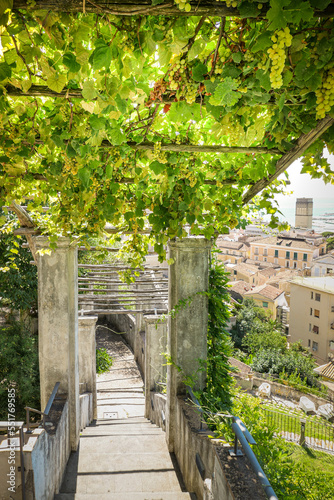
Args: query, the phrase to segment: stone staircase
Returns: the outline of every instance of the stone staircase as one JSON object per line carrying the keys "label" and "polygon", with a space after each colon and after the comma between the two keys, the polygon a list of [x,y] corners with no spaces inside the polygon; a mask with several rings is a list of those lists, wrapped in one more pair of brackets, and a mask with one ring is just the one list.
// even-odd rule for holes
{"label": "stone staircase", "polygon": [[78,451],[71,455],[59,494],[55,495],[54,500],[114,500],[184,500],[196,497],[184,491],[182,484],[182,478],[173,464],[173,458],[167,450],[164,432],[144,417],[143,383],[131,352],[118,336],[110,335],[110,349],[114,362],[109,372],[98,377],[98,420],[82,431]]}

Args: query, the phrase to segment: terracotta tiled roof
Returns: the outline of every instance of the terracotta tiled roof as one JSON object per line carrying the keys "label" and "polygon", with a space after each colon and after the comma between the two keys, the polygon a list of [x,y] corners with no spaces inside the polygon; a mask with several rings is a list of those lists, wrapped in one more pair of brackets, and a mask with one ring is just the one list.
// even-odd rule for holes
{"label": "terracotta tiled roof", "polygon": [[283,291],[271,285],[265,284],[263,285],[257,286],[255,287],[251,290],[245,293],[245,295],[249,296],[257,294],[261,295],[266,298],[270,300],[274,300],[283,293]]}
{"label": "terracotta tiled roof", "polygon": [[242,280],[237,280],[239,281],[231,282],[228,284],[232,285],[229,289],[234,291],[235,292],[241,294],[239,295],[244,295],[245,293],[251,289],[251,285]]}
{"label": "terracotta tiled roof", "polygon": [[237,242],[224,240],[220,240],[218,241],[217,242],[217,246],[220,248],[225,248],[239,250],[243,245],[243,243],[241,242]]}
{"label": "terracotta tiled roof", "polygon": [[269,268],[259,270],[259,274],[260,274],[267,277],[275,276],[276,272],[273,268],[269,267]]}
{"label": "terracotta tiled roof", "polygon": [[259,270],[260,269],[256,266],[255,266],[248,264],[243,263],[239,263],[236,267],[236,270],[244,274],[251,275],[252,275],[258,272]]}
{"label": "terracotta tiled roof", "polygon": [[314,246],[308,243],[301,239],[286,238],[278,237],[274,236],[274,237],[265,238],[261,238],[261,239],[255,242],[251,242],[251,245],[257,245],[274,246],[278,249],[280,248],[289,250],[294,248],[297,249],[301,249],[310,250],[314,251]]}

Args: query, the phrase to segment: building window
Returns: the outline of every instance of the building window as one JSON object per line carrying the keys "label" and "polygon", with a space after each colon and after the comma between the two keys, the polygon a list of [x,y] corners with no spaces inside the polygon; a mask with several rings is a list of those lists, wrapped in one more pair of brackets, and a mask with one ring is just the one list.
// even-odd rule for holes
{"label": "building window", "polygon": [[238,262],[236,258],[235,260],[235,264],[239,263]]}
{"label": "building window", "polygon": [[313,313],[313,309],[311,307],[310,309],[310,315],[314,314]]}
{"label": "building window", "polygon": [[265,256],[263,260],[265,261],[263,262],[267,262],[267,258]]}
{"label": "building window", "polygon": [[264,300],[262,303],[263,307],[268,308],[268,304],[269,306],[268,302],[264,302]]}
{"label": "building window", "polygon": [[264,256],[267,256],[268,255],[268,251],[267,248],[264,248],[263,253]]}
{"label": "building window", "polygon": [[237,275],[237,271],[235,269],[234,271],[234,275]]}
{"label": "building window", "polygon": [[275,250],[275,254],[274,257],[278,258],[278,250]]}
{"label": "building window", "polygon": [[314,311],[314,316],[317,318],[321,317],[320,316],[320,311],[316,309]]}
{"label": "building window", "polygon": [[259,259],[259,257],[257,256],[255,256],[255,260],[258,261]]}
{"label": "building window", "polygon": [[286,251],[286,259],[290,259],[290,251]]}
{"label": "building window", "polygon": [[312,340],[308,339],[308,347],[312,346],[311,345],[311,341]]}
{"label": "building window", "polygon": [[255,255],[257,255],[259,254],[259,250],[258,247],[255,247],[255,253],[254,251]]}
{"label": "building window", "polygon": [[303,256],[303,261],[307,261],[307,254],[304,253]]}
{"label": "building window", "polygon": [[278,260],[276,257],[274,260],[274,264],[278,264]]}
{"label": "building window", "polygon": [[312,350],[314,351],[318,351],[318,343],[313,341],[312,344]]}
{"label": "building window", "polygon": [[297,264],[295,261],[293,264],[293,268],[296,269],[297,269]]}
{"label": "building window", "polygon": [[315,298],[314,297],[314,295],[312,291],[311,293],[311,299]]}
{"label": "building window", "polygon": [[330,349],[332,349],[333,351],[334,347],[334,341],[329,341],[329,345]]}
{"label": "building window", "polygon": [[294,260],[298,260],[298,253],[296,252],[294,252],[293,260],[294,258]]}
{"label": "building window", "polygon": [[307,265],[306,263],[303,263],[303,269],[305,269]]}
{"label": "building window", "polygon": [[319,293],[315,293],[315,300],[320,302],[321,297]]}
{"label": "building window", "polygon": [[289,268],[290,266],[290,262],[288,261],[286,261],[286,267]]}
{"label": "building window", "polygon": [[313,331],[312,330],[312,325],[310,322],[309,327],[309,332]]}
{"label": "building window", "polygon": [[334,306],[331,306],[331,312],[334,312]]}
{"label": "building window", "polygon": [[319,332],[319,327],[315,325],[313,327],[313,333],[317,334],[318,336]]}

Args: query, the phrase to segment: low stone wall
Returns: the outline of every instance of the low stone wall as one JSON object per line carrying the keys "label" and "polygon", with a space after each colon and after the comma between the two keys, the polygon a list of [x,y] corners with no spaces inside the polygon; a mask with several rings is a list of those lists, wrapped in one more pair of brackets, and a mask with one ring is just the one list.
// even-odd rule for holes
{"label": "low stone wall", "polygon": [[[243,489],[244,497],[238,495],[240,489],[236,488],[237,480],[232,486],[227,479],[216,450],[222,449],[222,441],[208,437],[213,433],[207,430],[199,432],[199,416],[196,410],[185,401],[183,397],[178,397],[177,402],[177,437],[174,450],[183,478],[187,491],[196,493],[198,500],[239,500],[239,498],[252,498],[252,500],[262,500],[266,498],[262,488],[255,475],[246,456],[242,457],[242,465],[246,472],[246,477],[253,486],[252,497],[246,497],[247,490]],[[164,417],[166,410],[167,399],[166,395],[151,391],[151,399],[150,420],[164,430],[165,426]],[[234,467],[234,463],[227,466]],[[239,457],[234,459],[238,461]]]}
{"label": "low stone wall", "polygon": [[80,402],[80,430],[82,430],[89,425],[92,421],[94,417],[93,410],[93,394],[91,393],[85,393],[80,395],[79,404]]}
{"label": "low stone wall", "polygon": [[126,341],[134,352],[135,342],[136,318],[133,314],[111,314],[103,316],[99,315],[100,321],[108,323],[112,328],[114,325],[115,330],[121,333],[124,337]]}
{"label": "low stone wall", "polygon": [[[54,435],[47,432],[43,429],[37,429],[41,432],[36,438],[36,442],[34,443],[30,452],[30,466],[33,473],[34,496],[35,500],[52,500],[54,496],[59,490],[70,453],[69,416],[68,401],[66,401]],[[26,455],[28,450],[24,449]]]}
{"label": "low stone wall", "polygon": [[[61,404],[57,400],[51,409],[50,417],[53,411],[52,419],[57,418],[56,426],[50,425],[47,432],[44,428],[34,428],[32,434],[24,434],[24,455],[26,500],[53,500],[54,496],[58,492],[62,482],[63,476],[70,454],[69,415],[68,400]],[[0,500],[21,500],[22,494],[21,474],[19,470],[20,462],[19,443],[18,438],[15,454],[15,493],[8,491],[5,478],[9,470],[8,459],[9,451],[6,447],[6,440],[2,439],[0,443]],[[93,398],[91,393],[80,394],[80,426],[82,430],[93,420]]]}
{"label": "low stone wall", "polygon": [[294,400],[297,402],[299,402],[300,397],[305,396],[309,399],[315,403],[316,409],[320,406],[328,403],[329,399],[322,398],[312,394],[302,392],[290,386],[282,384],[260,376],[256,376],[256,374],[249,378],[247,376],[237,373],[239,374],[234,373],[233,376],[235,378],[237,385],[241,387],[246,390],[250,390],[258,388],[261,384],[267,381],[270,385],[272,394]]}

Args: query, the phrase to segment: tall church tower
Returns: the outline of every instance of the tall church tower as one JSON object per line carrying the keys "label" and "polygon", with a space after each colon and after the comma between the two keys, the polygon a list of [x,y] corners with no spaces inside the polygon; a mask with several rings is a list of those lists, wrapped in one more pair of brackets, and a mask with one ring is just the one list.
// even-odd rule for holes
{"label": "tall church tower", "polygon": [[297,228],[312,229],[313,205],[313,198],[297,198],[296,202],[295,221],[295,227]]}

